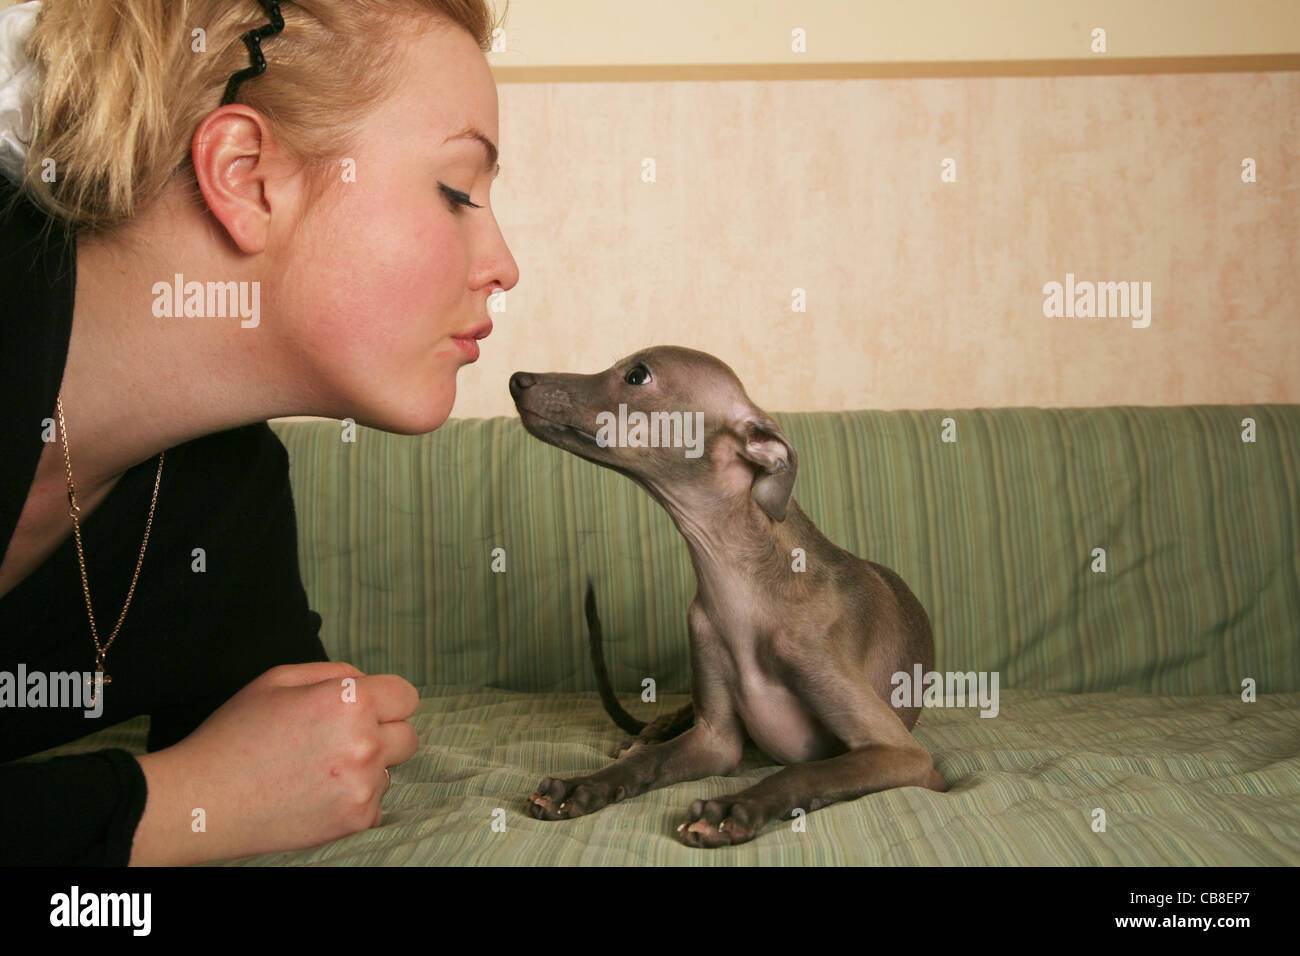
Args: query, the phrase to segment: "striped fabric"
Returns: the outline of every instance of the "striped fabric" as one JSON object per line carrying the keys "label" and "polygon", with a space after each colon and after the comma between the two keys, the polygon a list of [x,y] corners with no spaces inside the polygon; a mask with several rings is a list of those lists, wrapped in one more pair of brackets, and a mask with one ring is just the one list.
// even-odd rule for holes
{"label": "striped fabric", "polygon": [[[572,821],[537,821],[526,813],[526,795],[546,776],[573,777],[608,764],[606,755],[624,736],[607,719],[594,695],[424,688],[414,722],[422,744],[415,757],[394,771],[381,826],[311,849],[251,857],[232,864],[273,865],[1127,865],[1298,865],[1300,853],[1300,693],[1266,695],[1249,705],[1230,695],[1188,697],[1112,693],[1074,694],[1021,690],[1002,693],[998,718],[982,718],[972,709],[935,709],[924,712],[914,731],[951,787],[947,794],[911,787],[880,792],[807,814],[803,833],[787,822],[771,823],[755,840],[737,847],[702,850],[679,845],[673,833],[694,798],[722,798],[778,770],[751,746],[735,776],[707,778],[656,790]],[[94,746],[122,746],[142,753],[148,722],[143,718],[97,734]],[[689,698],[675,695],[629,709],[640,715],[680,706]],[[1101,810],[1106,831],[1091,829]],[[90,748],[86,741],[53,753]]]}
{"label": "striped fabric", "polygon": [[[939,671],[997,670],[1003,687],[1080,692],[1129,689],[1156,694],[1236,694],[1247,677],[1263,692],[1300,691],[1300,405],[808,413],[775,416],[801,456],[794,496],[834,543],[898,570],[931,614]],[[418,685],[456,685],[538,691],[594,691],[582,607],[586,578],[594,579],[615,687],[633,689],[652,676],[662,694],[689,692],[685,611],[696,587],[685,543],[662,508],[628,479],[531,438],[515,419],[452,420],[430,435],[409,437],[358,428],[356,443],[343,443],[337,422],[275,423],[290,454],[305,583],[329,652],[365,670],[398,672]],[[1093,549],[1105,549],[1105,573],[1093,572]],[[1241,441],[1245,418],[1255,421],[1255,442]],[[503,554],[505,572],[493,573],[494,550]],[[956,442],[940,440],[950,417]]]}
{"label": "striped fabric", "polygon": [[[581,605],[588,576],[595,581],[611,673],[634,714],[644,717],[684,704],[689,677],[684,613],[695,587],[685,544],[662,509],[629,480],[531,439],[515,419],[453,420],[429,436],[404,437],[358,428],[356,442],[343,442],[337,422],[276,422],[291,457],[304,580],[331,656],[373,672],[397,672],[421,688],[419,753],[394,773],[383,826],[313,849],[236,861],[257,864],[666,864],[687,865],[864,864],[1177,865],[1300,864],[1300,405],[808,413],[775,416],[800,453],[796,498],[831,541],[898,570],[928,609],[934,624],[938,671],[997,671],[1001,693],[999,714],[985,719],[972,708],[928,708],[914,730],[952,789],[942,794],[909,786],[809,813],[805,833],[777,823],[745,846],[712,851],[683,848],[671,835],[692,799],[733,793],[777,770],[752,746],[737,774],[666,787],[575,821],[543,822],[526,815],[524,798],[545,775],[576,776],[598,769],[623,736],[602,713],[594,692]],[[51,754],[117,744],[143,750],[144,720],[109,729]],[[632,695],[646,676],[657,681],[659,702],[644,705]],[[1253,419],[1255,442],[1242,442],[1243,419]],[[1242,702],[1248,679],[1259,700]],[[506,831],[490,826],[499,807]]]}

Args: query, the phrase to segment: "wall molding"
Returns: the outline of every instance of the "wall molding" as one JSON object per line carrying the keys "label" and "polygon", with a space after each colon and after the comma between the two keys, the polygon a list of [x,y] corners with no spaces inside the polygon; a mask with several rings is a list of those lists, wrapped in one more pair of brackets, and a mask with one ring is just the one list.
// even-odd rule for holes
{"label": "wall molding", "polygon": [[676,65],[518,66],[492,66],[492,73],[497,83],[552,83],[864,79],[1016,77],[1226,73],[1300,71],[1300,54],[1268,54],[1219,56],[1123,58],[1100,55],[1090,58],[1006,61],[971,61],[715,64]]}

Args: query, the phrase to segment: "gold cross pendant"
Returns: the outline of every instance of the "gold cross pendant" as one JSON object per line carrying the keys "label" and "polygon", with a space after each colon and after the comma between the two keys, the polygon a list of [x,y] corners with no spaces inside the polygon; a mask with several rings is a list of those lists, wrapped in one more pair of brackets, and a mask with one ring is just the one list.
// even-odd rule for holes
{"label": "gold cross pendant", "polygon": [[96,659],[96,671],[86,682],[91,694],[91,703],[94,707],[96,696],[94,692],[95,682],[95,676],[99,676],[101,686],[111,683],[111,677],[102,669],[102,660]]}

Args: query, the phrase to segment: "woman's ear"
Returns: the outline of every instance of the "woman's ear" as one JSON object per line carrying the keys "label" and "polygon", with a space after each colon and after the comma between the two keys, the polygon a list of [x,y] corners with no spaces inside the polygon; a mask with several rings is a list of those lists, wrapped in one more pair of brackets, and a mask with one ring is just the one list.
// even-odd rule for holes
{"label": "woman's ear", "polygon": [[740,456],[758,466],[751,487],[751,496],[767,515],[777,521],[785,520],[797,473],[797,455],[792,445],[771,418],[752,416],[743,420]]}

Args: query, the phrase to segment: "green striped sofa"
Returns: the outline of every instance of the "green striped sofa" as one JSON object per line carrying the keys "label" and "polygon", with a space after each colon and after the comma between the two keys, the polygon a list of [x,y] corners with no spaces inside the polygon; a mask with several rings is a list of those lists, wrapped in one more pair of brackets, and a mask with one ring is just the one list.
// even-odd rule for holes
{"label": "green striped sofa", "polygon": [[[739,790],[776,769],[751,745],[737,774],[669,786],[573,821],[544,822],[527,815],[525,798],[543,776],[589,774],[624,736],[599,707],[581,607],[588,577],[594,581],[613,682],[632,712],[645,718],[686,702],[689,682],[685,612],[695,586],[686,547],[665,512],[629,480],[530,438],[516,419],[452,420],[430,435],[405,438],[362,428],[346,443],[337,422],[273,422],[290,455],[304,580],[331,656],[372,672],[398,672],[421,689],[419,753],[394,772],[382,826],[317,848],[233,861],[239,864],[722,864],[1296,865],[1300,853],[1300,405],[811,412],[774,415],[800,453],[796,500],[833,542],[898,570],[928,609],[934,626],[938,672],[997,672],[1001,699],[996,717],[958,706],[926,709],[914,731],[951,787],[946,794],[909,786],[809,813],[802,828],[775,823],[748,845],[714,850],[687,849],[672,836],[690,802]],[[95,743],[143,748],[144,724],[133,722],[95,734]],[[638,697],[645,676],[658,684],[656,703]]]}

